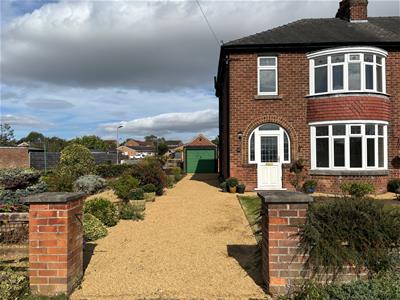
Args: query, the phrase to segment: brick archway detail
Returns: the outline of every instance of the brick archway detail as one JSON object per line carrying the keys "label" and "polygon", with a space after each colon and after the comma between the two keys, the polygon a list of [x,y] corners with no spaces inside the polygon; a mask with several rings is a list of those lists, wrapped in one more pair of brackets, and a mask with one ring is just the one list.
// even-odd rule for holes
{"label": "brick archway detail", "polygon": [[249,138],[252,132],[258,127],[266,123],[273,123],[278,125],[285,129],[288,134],[290,139],[291,153],[291,159],[292,161],[297,159],[298,151],[298,136],[293,126],[285,119],[277,115],[269,114],[255,119],[251,121],[243,133],[243,136],[241,144],[242,154],[242,164],[247,165],[248,163],[248,144]]}

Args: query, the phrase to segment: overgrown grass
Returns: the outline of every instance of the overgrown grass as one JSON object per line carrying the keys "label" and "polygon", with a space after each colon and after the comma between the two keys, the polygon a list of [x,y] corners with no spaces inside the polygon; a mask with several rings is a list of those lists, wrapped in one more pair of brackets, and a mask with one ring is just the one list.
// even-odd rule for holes
{"label": "overgrown grass", "polygon": [[261,206],[261,198],[257,196],[238,196],[239,203],[240,203],[243,210],[252,230],[255,235],[257,242],[260,242],[262,238],[260,230],[260,226],[259,222]]}

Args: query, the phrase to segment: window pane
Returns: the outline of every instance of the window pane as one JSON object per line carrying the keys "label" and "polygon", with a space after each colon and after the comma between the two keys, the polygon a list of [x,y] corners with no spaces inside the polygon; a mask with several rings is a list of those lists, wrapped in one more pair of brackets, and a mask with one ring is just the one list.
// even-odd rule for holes
{"label": "window pane", "polygon": [[322,65],[328,64],[327,63],[327,56],[323,56],[323,57],[316,58],[315,61],[315,66]]}
{"label": "window pane", "polygon": [[340,54],[336,55],[332,55],[331,58],[331,62],[333,63],[337,63],[344,62],[344,54]]}
{"label": "window pane", "polygon": [[373,66],[371,65],[365,65],[365,83],[366,89],[373,89]]}
{"label": "window pane", "polygon": [[316,163],[317,167],[329,167],[329,139],[327,138],[317,138],[316,141]]}
{"label": "window pane", "polygon": [[377,73],[377,77],[376,75],[377,81],[377,90],[380,92],[384,91],[383,90],[382,85],[383,87],[382,82],[382,67],[377,65],[376,69]]}
{"label": "window pane", "polygon": [[360,137],[351,137],[350,140],[350,167],[353,168],[361,168],[362,166],[362,138]]}
{"label": "window pane", "polygon": [[368,139],[367,140],[367,166],[370,167],[374,167],[375,165],[375,139],[370,139],[372,138]]}
{"label": "window pane", "polygon": [[373,124],[367,124],[366,127],[366,135],[375,135],[375,125]]}
{"label": "window pane", "polygon": [[348,65],[349,89],[350,90],[360,90],[361,88],[361,67],[360,63],[349,63]]}
{"label": "window pane", "polygon": [[354,55],[350,55],[350,59],[351,61],[355,61],[360,60],[360,55],[358,54],[352,54]]}
{"label": "window pane", "polygon": [[284,160],[287,161],[289,160],[289,141],[288,136],[286,132],[284,132]]}
{"label": "window pane", "polygon": [[378,125],[378,135],[383,135],[384,133],[384,129],[383,131],[384,127],[383,125]]}
{"label": "window pane", "polygon": [[373,62],[373,55],[371,54],[364,54],[364,61],[367,62]]}
{"label": "window pane", "polygon": [[343,65],[335,65],[332,67],[332,71],[333,81],[332,80],[333,87],[332,85],[333,90],[339,90],[343,89],[343,80],[344,82],[343,75]]}
{"label": "window pane", "polygon": [[351,126],[351,134],[361,134],[361,126]]}
{"label": "window pane", "polygon": [[329,128],[328,126],[319,126],[317,127],[316,128],[316,135],[319,136],[328,136]]}
{"label": "window pane", "polygon": [[376,61],[378,64],[382,64],[382,57],[378,56],[376,57]]}
{"label": "window pane", "polygon": [[261,131],[268,130],[278,130],[281,128],[278,125],[269,123],[270,124],[265,124],[259,127],[259,130],[263,130]]}
{"label": "window pane", "polygon": [[333,135],[346,135],[346,126],[344,125],[333,125]]}
{"label": "window pane", "polygon": [[254,133],[253,133],[250,138],[250,161],[255,161],[255,137]]}
{"label": "window pane", "polygon": [[325,67],[321,67],[315,68],[315,76],[314,80],[315,88],[315,93],[320,93],[327,92],[327,66],[323,66]]}
{"label": "window pane", "polygon": [[337,167],[344,167],[345,165],[345,139],[335,139],[334,142],[334,166]]}
{"label": "window pane", "polygon": [[263,136],[260,141],[261,158],[261,162],[278,162],[278,150],[277,139],[279,139],[275,136],[271,137],[267,137]]}
{"label": "window pane", "polygon": [[378,138],[378,166],[380,167],[384,167],[384,138]]}
{"label": "window pane", "polygon": [[272,57],[262,57],[264,58],[259,58],[259,65],[262,66],[276,66],[276,58]]}
{"label": "window pane", "polygon": [[276,70],[260,70],[260,92],[272,92],[270,93],[276,92]]}

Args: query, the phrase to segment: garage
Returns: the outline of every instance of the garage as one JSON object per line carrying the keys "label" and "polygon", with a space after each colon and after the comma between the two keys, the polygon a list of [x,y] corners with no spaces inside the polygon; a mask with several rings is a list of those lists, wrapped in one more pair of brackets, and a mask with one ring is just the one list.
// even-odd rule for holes
{"label": "garage", "polygon": [[217,149],[215,145],[210,141],[202,135],[200,135],[190,143],[185,145],[184,149],[185,165],[185,171],[188,173],[217,173]]}

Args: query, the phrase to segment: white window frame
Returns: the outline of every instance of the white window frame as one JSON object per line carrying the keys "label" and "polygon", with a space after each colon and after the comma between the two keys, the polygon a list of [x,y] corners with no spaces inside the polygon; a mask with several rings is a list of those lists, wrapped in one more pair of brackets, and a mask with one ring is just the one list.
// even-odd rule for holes
{"label": "white window frame", "polygon": [[[276,56],[259,56],[257,59],[257,91],[258,95],[278,95],[278,57]],[[275,82],[275,91],[273,92],[261,92],[260,89],[260,71],[263,70],[274,70],[276,75]],[[273,66],[261,66],[260,64],[260,60],[265,58],[270,59],[272,59],[271,58],[275,60],[275,65]]]}
{"label": "white window frame", "polygon": [[[309,85],[309,96],[316,96],[330,94],[347,93],[373,93],[386,94],[386,69],[385,65],[388,52],[382,49],[374,47],[342,47],[340,48],[336,48],[328,49],[307,54],[307,58],[309,59],[309,72],[310,76]],[[315,87],[314,83],[315,77],[315,59],[325,55],[327,58],[327,92],[315,93]],[[349,90],[348,83],[348,67],[350,62],[350,55],[360,55],[360,61],[359,59],[361,70],[361,88],[358,90]],[[343,78],[344,82],[342,90],[333,90],[333,66],[343,64],[344,64],[343,73]],[[373,89],[367,89],[365,81],[366,74],[365,69],[365,65],[373,65]],[[378,91],[377,86],[377,65],[382,66],[382,91]],[[344,63],[332,63],[331,57],[337,54],[344,54]],[[364,54],[369,54],[373,55],[373,62],[364,62]],[[382,65],[377,63],[377,57],[382,57]]]}
{"label": "white window frame", "polygon": [[[280,125],[276,124],[279,128],[279,130],[259,130],[259,128],[266,124],[262,124],[252,131],[252,132],[249,136],[247,143],[248,143],[248,160],[249,164],[256,164],[260,162],[259,156],[256,151],[259,147],[259,143],[258,140],[260,136],[265,135],[271,134],[275,135],[276,134],[278,135],[279,151],[279,162],[285,164],[291,162],[291,142],[290,137],[286,130],[282,127]],[[251,137],[254,133],[254,139],[255,143],[254,148],[255,153],[254,160],[251,160],[250,145]],[[286,134],[288,138],[288,160],[285,160],[284,153],[284,135]],[[275,123],[270,123],[273,124]]]}
{"label": "white window frame", "polygon": [[[357,171],[380,170],[388,170],[388,147],[387,142],[388,122],[373,120],[350,120],[346,121],[333,121],[315,122],[309,123],[311,139],[311,170],[338,170]],[[317,167],[316,156],[316,140],[319,136],[316,136],[316,126],[328,126],[329,154],[329,167]],[[358,168],[350,168],[350,137],[357,137],[357,136],[362,138],[362,167]],[[334,140],[345,138],[345,167],[338,167],[334,166]],[[375,166],[367,166],[367,140],[372,138],[375,139]],[[384,166],[379,168],[379,153],[378,148],[379,138],[383,138],[384,143],[383,152]],[[346,125],[346,135],[333,135],[333,125]],[[365,129],[367,124],[371,124],[375,125],[375,135],[366,135]],[[361,126],[361,134],[351,134],[351,126]],[[383,136],[378,134],[378,126],[383,124]]]}

